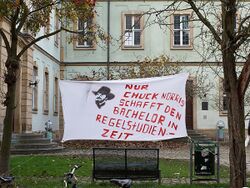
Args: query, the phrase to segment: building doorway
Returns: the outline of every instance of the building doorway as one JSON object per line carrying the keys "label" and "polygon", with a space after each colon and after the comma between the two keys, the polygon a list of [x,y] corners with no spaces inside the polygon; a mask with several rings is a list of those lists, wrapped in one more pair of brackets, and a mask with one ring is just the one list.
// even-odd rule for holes
{"label": "building doorway", "polygon": [[186,128],[190,130],[191,129],[192,131],[193,127],[193,80],[187,80],[186,89]]}

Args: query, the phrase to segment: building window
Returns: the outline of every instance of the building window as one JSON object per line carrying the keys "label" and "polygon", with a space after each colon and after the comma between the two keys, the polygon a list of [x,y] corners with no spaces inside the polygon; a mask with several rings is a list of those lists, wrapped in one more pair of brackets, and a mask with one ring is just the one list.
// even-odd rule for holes
{"label": "building window", "polygon": [[191,40],[190,42],[192,31],[191,29],[190,14],[174,14],[172,20],[172,33],[171,40],[172,42],[171,47],[174,48],[191,48]]}
{"label": "building window", "polygon": [[[238,31],[241,20],[240,14],[238,13],[236,13],[234,19],[235,17],[234,21],[233,26],[234,24],[234,31],[236,32]],[[221,19],[218,19],[217,24],[217,31],[218,33],[222,33],[223,29],[223,19],[219,18]],[[222,17],[223,17],[222,13],[221,16]]]}
{"label": "building window", "polygon": [[[36,85],[35,84],[32,88],[32,111],[34,112],[38,111],[38,86]],[[33,66],[32,81],[36,81],[38,76],[38,68],[35,66]]]}
{"label": "building window", "polygon": [[220,104],[219,106],[220,114],[223,115],[227,114],[228,110],[228,97],[225,90],[224,85],[224,81],[222,78],[220,81],[220,101],[219,105]]}
{"label": "building window", "polygon": [[[59,18],[55,12],[55,31],[59,30]],[[59,47],[58,46],[59,42],[59,35],[60,31],[59,33],[55,34],[54,38],[55,42],[55,46]]]}
{"label": "building window", "polygon": [[54,115],[58,115],[58,98],[59,93],[58,89],[59,91],[58,84],[58,79],[56,76],[54,79],[54,90],[53,105]]}
{"label": "building window", "polygon": [[208,102],[204,101],[202,103],[202,110],[208,110]]}
{"label": "building window", "polygon": [[124,24],[123,29],[124,27],[123,42],[124,43],[123,46],[125,48],[141,48],[143,47],[142,42],[142,34],[143,22],[142,15],[140,14],[125,14],[124,17]]}
{"label": "building window", "polygon": [[228,98],[226,93],[224,92],[223,91],[222,98],[222,111],[227,112],[228,108]]}
{"label": "building window", "polygon": [[85,21],[78,19],[77,25],[77,29],[80,34],[77,35],[76,46],[76,48],[93,48],[94,38],[93,23],[93,19],[89,19],[88,21]]}
{"label": "building window", "polygon": [[[50,22],[50,17],[49,17],[46,24],[44,28],[44,32],[45,34],[49,34],[50,32],[50,26],[51,22],[50,24],[51,20]],[[49,39],[48,37],[47,39]]]}
{"label": "building window", "polygon": [[49,75],[48,71],[45,71],[44,76],[44,83],[43,85],[44,89],[43,104],[44,114],[48,114],[49,110]]}

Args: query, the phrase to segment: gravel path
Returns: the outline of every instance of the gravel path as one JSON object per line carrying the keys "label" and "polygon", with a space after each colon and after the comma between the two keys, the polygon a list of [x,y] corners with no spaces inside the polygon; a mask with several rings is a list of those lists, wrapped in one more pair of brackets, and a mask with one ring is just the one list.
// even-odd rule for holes
{"label": "gravel path", "polygon": [[[160,151],[160,158],[177,159],[182,159],[189,160],[190,158],[190,146],[188,145],[182,145],[175,148],[174,147],[168,148],[161,148]],[[92,156],[92,149],[67,149],[64,151],[56,154],[67,155],[83,155]],[[229,166],[229,149],[228,145],[220,145],[220,164],[224,165]],[[246,147],[246,157],[247,167],[247,171],[250,172],[250,145],[247,149]]]}

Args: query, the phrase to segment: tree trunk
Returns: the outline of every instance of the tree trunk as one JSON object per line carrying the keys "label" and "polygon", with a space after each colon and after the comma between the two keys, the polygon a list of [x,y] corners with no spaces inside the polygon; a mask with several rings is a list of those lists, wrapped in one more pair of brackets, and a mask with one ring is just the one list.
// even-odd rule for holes
{"label": "tree trunk", "polygon": [[230,149],[229,153],[230,165],[230,187],[233,188],[241,188],[245,186],[246,186],[246,157],[244,141],[245,139],[245,133],[244,112],[244,105],[243,101],[241,101],[239,96],[237,90],[235,91],[231,91],[231,98],[228,100],[230,101],[228,113],[229,136],[229,143]]}
{"label": "tree trunk", "polygon": [[228,117],[229,139],[229,143],[230,151],[229,149],[230,172],[230,188],[241,188],[246,186],[246,156],[244,140],[245,140],[245,132],[244,109],[244,96],[240,95],[237,77],[235,69],[235,62],[234,53],[228,48],[222,48],[226,49],[223,54],[223,59],[224,81],[224,85],[228,98]]}
{"label": "tree trunk", "polygon": [[12,51],[14,55],[13,56],[8,58],[5,64],[5,65],[7,69],[7,74],[5,74],[5,82],[7,85],[7,91],[4,104],[6,107],[3,130],[3,136],[1,145],[0,158],[0,174],[3,175],[9,175],[10,163],[9,158],[10,160],[10,151],[12,135],[14,110],[15,110],[16,104],[15,105],[16,85],[17,75],[19,75],[19,61],[16,55],[16,48],[13,48]]}
{"label": "tree trunk", "polygon": [[236,70],[235,47],[235,34],[236,4],[236,0],[222,1],[222,26],[223,30],[222,35],[222,41],[221,45],[223,69],[224,73],[224,86],[228,99],[228,117],[229,139],[229,143],[230,151],[229,149],[230,172],[230,188],[241,188],[246,186],[246,156],[244,140],[245,140],[245,132],[244,109],[244,94],[241,92],[238,79]]}
{"label": "tree trunk", "polygon": [[1,147],[0,158],[0,174],[3,175],[8,175],[9,173],[9,167],[10,161],[9,163],[10,155],[10,150],[11,144],[12,132],[13,118],[15,106],[15,91],[16,83],[15,83],[10,86],[8,84],[8,89],[6,97],[7,95],[8,97],[8,104],[6,108],[6,111],[4,120],[3,135]]}

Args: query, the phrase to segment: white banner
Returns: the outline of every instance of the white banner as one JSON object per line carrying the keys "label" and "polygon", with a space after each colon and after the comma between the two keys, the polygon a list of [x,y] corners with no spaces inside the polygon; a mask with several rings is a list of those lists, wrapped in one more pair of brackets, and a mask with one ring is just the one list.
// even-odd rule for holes
{"label": "white banner", "polygon": [[80,139],[89,140],[113,140],[136,141],[153,141],[170,139],[187,136],[185,117],[186,104],[185,87],[188,76],[188,74],[179,74],[170,76],[153,78],[124,80],[100,81],[60,81],[60,86],[62,101],[64,120],[64,132],[63,141]]}

